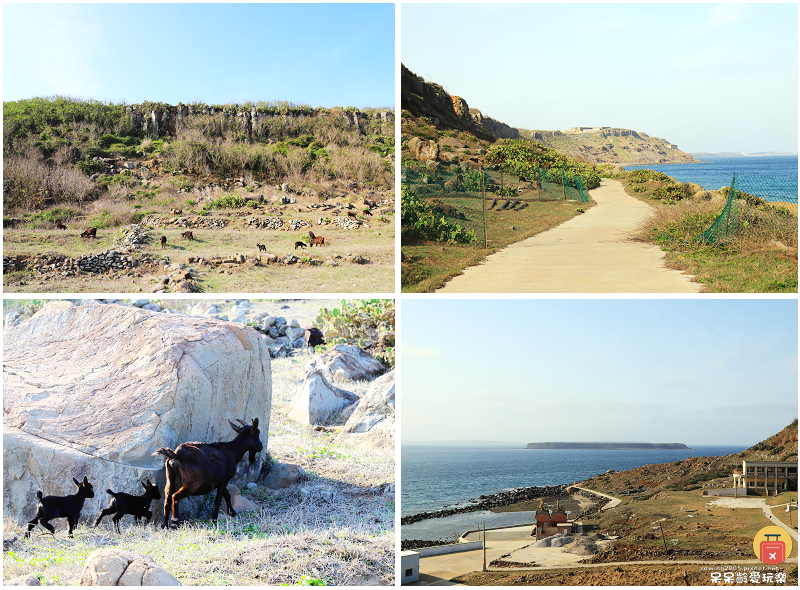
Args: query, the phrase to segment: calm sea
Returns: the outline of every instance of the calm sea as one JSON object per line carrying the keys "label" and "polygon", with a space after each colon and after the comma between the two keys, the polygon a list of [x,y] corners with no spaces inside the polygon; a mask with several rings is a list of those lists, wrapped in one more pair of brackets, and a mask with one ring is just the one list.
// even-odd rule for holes
{"label": "calm sea", "polygon": [[[727,157],[706,156],[697,158],[703,162],[687,164],[663,164],[624,166],[625,170],[648,169],[659,171],[668,175],[680,182],[693,182],[708,190],[717,190],[724,186],[730,186],[733,175],[783,176],[798,176],[798,155],[786,155],[784,156],[751,156]],[[796,183],[793,197],[797,198]]]}
{"label": "calm sea", "polygon": [[[401,516],[436,510],[460,504],[483,495],[489,495],[519,487],[565,484],[583,480],[611,469],[620,471],[648,464],[672,462],[694,456],[720,456],[744,451],[745,446],[699,446],[690,450],[640,450],[634,451],[526,449],[516,447],[452,446],[403,442],[401,452]],[[438,519],[432,519],[401,527],[402,539],[436,539],[461,533],[486,521],[487,527],[531,522],[532,515],[528,513],[513,513],[493,514],[486,512],[476,512]]]}

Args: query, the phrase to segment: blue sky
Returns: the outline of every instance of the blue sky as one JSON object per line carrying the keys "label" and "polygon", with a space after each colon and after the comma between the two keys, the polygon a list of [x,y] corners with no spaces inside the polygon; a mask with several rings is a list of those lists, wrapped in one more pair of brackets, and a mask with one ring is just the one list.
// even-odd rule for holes
{"label": "blue sky", "polygon": [[532,4],[404,4],[401,9],[401,60],[414,73],[439,84],[488,116],[518,128],[562,130],[575,126],[607,126],[633,129],[671,141],[684,151],[796,152],[798,143],[798,4],[629,4]]}
{"label": "blue sky", "polygon": [[392,107],[395,102],[395,25],[394,4],[3,4],[3,101],[40,96],[61,95],[133,103],[149,100],[171,103],[196,101],[219,104],[232,102],[283,100],[316,106]]}
{"label": "blue sky", "polygon": [[468,440],[523,442],[572,441],[680,442],[689,445],[752,445],[781,430],[798,416],[798,300],[595,300],[520,300],[414,299],[401,302],[401,429],[403,441]]}

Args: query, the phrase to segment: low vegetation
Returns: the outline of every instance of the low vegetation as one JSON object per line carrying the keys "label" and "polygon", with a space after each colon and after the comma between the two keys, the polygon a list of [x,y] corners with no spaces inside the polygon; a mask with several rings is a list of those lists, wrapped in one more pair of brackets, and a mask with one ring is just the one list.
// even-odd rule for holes
{"label": "low vegetation", "polygon": [[742,202],[742,212],[736,234],[718,243],[710,243],[700,238],[722,214],[726,202],[727,188],[717,191],[705,191],[690,183],[679,183],[663,173],[649,170],[637,170],[614,175],[618,180],[622,181],[628,193],[646,201],[656,208],[655,213],[640,230],[637,239],[657,244],[667,252],[667,265],[695,276],[708,292],[737,293],[750,293],[797,292],[797,210],[770,203],[747,193],[737,193]]}

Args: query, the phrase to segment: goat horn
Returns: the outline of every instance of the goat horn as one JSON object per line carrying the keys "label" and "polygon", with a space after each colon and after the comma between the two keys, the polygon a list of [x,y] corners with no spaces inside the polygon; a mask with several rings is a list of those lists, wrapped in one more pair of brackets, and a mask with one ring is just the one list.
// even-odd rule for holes
{"label": "goat horn", "polygon": [[246,422],[240,419],[237,419],[237,420],[241,425],[246,427],[250,425],[246,423]]}
{"label": "goat horn", "polygon": [[241,432],[242,428],[243,427],[238,426],[229,420],[229,423],[234,430],[238,433],[239,432]]}

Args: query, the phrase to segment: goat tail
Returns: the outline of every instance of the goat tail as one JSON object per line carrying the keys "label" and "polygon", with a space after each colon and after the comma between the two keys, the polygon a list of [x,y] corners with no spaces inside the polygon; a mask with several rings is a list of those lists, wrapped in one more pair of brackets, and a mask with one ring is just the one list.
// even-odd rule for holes
{"label": "goat tail", "polygon": [[112,496],[112,497],[116,497],[116,492],[114,492],[110,489],[107,489],[106,492],[108,494]]}
{"label": "goat tail", "polygon": [[43,494],[41,490],[37,490],[37,494],[36,495],[38,500],[41,501],[43,497]]}
{"label": "goat tail", "polygon": [[166,448],[159,448],[152,454],[155,455],[160,454],[170,459],[174,460],[178,460],[178,456],[176,454],[172,449]]}

